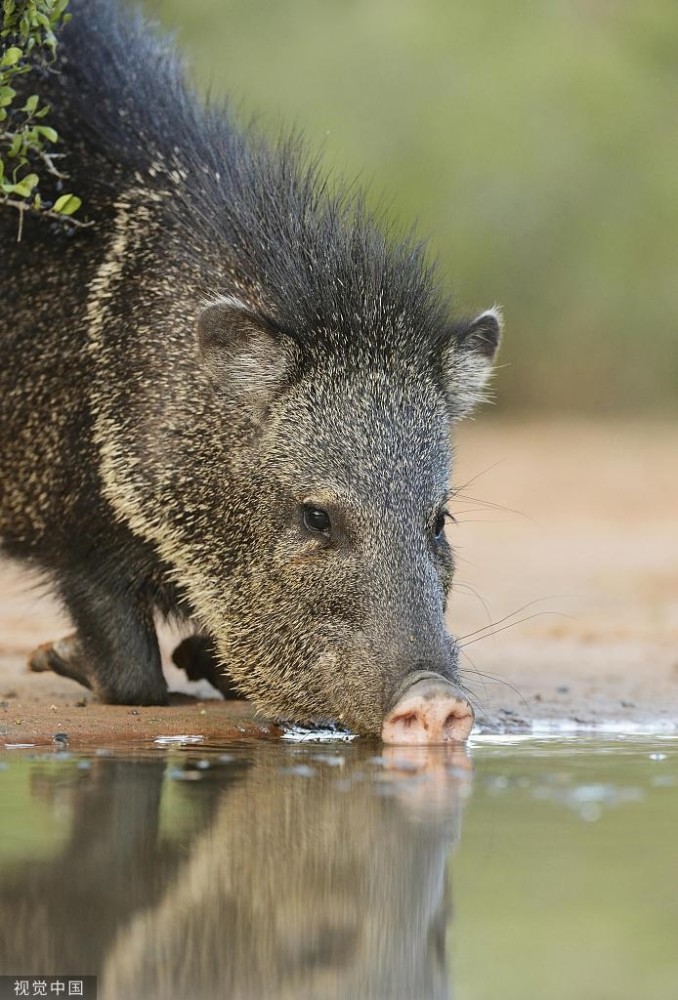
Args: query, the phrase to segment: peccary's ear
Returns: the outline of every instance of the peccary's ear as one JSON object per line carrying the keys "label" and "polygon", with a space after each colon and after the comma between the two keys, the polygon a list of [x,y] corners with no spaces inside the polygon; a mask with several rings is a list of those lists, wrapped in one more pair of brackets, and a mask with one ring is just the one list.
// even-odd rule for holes
{"label": "peccary's ear", "polygon": [[444,388],[450,419],[456,421],[468,415],[478,403],[486,399],[486,390],[501,337],[503,323],[501,313],[497,307],[493,307],[472,320],[458,324],[444,351],[443,358],[443,368]]}
{"label": "peccary's ear", "polygon": [[285,384],[287,374],[293,362],[290,340],[285,337],[264,319],[254,313],[238,300],[228,298],[207,306],[200,315],[198,321],[198,347],[202,359],[226,395],[242,406],[250,407],[256,413],[261,413]]}

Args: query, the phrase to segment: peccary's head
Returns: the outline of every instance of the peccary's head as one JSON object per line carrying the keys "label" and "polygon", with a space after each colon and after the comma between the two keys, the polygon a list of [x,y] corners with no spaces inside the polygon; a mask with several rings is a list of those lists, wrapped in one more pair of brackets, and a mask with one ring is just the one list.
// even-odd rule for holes
{"label": "peccary's head", "polygon": [[[438,738],[465,738],[473,716],[452,685],[458,682],[458,646],[444,624],[454,565],[452,552],[445,535],[452,459],[450,428],[481,399],[500,337],[500,319],[495,309],[448,327],[436,312],[427,329],[415,329],[406,312],[365,309],[353,316],[339,315],[304,336],[237,298],[227,296],[204,309],[198,324],[199,357],[211,380],[214,407],[218,407],[232,443],[227,475],[229,495],[216,520],[230,540],[223,582],[209,581],[211,596],[200,609],[230,675],[266,714],[302,722],[333,719],[361,733],[379,735],[411,683],[419,679],[420,701],[438,697],[427,679],[438,679],[451,696]],[[418,711],[407,702],[397,721],[402,735]],[[428,717],[425,712],[418,740],[427,738]]]}
{"label": "peccary's head", "polygon": [[[453,556],[444,532],[452,470],[451,427],[482,398],[500,338],[500,318],[493,308],[469,320],[453,322],[421,249],[410,241],[392,242],[349,202],[327,199],[316,177],[297,170],[294,159],[272,152],[262,168],[258,146],[249,167],[227,150],[208,168],[194,167],[195,184],[180,198],[199,198],[199,227],[175,217],[172,200],[157,240],[165,248],[172,225],[179,226],[176,242],[192,275],[174,272],[177,288],[169,286],[162,252],[152,262],[161,274],[159,300],[145,308],[149,323],[166,323],[166,339],[152,329],[138,351],[156,351],[141,419],[149,428],[131,456],[128,435],[120,460],[134,489],[133,503],[145,505],[141,530],[157,541],[197,621],[212,637],[226,672],[266,715],[305,723],[328,719],[390,741],[464,739],[472,729],[472,710],[458,688],[458,645],[445,627],[445,610],[453,573]],[[156,484],[137,486],[150,464]]]}

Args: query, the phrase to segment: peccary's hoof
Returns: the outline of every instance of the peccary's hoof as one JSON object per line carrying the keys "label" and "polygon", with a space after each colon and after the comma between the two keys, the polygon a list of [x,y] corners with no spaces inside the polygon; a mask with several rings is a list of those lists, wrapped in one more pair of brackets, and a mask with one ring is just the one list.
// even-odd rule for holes
{"label": "peccary's hoof", "polygon": [[42,644],[30,653],[27,660],[27,664],[29,671],[38,672],[46,672],[54,670],[51,663],[51,658],[53,654],[53,644],[50,642]]}
{"label": "peccary's hoof", "polygon": [[176,666],[185,671],[189,680],[194,681],[205,679],[227,699],[241,699],[245,697],[240,693],[224,670],[215,653],[212,640],[206,636],[200,635],[194,635],[186,638],[177,646],[172,654],[172,659]]}
{"label": "peccary's hoof", "polygon": [[61,676],[72,679],[90,689],[92,686],[88,677],[79,661],[79,645],[76,635],[71,635],[59,640],[42,644],[28,656],[28,670],[35,672],[53,672]]}

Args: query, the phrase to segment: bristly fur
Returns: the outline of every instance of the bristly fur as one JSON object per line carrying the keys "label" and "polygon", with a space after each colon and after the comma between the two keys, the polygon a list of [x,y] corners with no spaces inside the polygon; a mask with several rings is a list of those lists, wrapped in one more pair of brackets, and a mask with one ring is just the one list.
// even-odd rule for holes
{"label": "bristly fur", "polygon": [[[74,0],[69,7],[74,17],[63,33],[61,72],[52,99],[65,148],[75,150],[65,163],[86,203],[92,173],[78,170],[76,149],[83,139],[98,153],[100,177],[93,181],[97,187],[110,176],[115,187],[132,185],[136,181],[152,191],[171,192],[173,218],[183,231],[185,252],[197,254],[204,270],[206,247],[228,248],[232,273],[223,275],[224,260],[218,262],[213,283],[236,280],[275,321],[309,350],[336,348],[345,358],[349,329],[358,351],[389,351],[389,340],[397,337],[400,355],[409,346],[414,356],[437,354],[442,339],[448,336],[448,312],[422,245],[414,236],[392,240],[366,208],[359,189],[331,185],[319,165],[308,156],[298,135],[271,146],[254,128],[238,128],[226,104],[206,108],[185,85],[185,69],[173,46],[142,17],[106,0]],[[332,334],[341,327],[340,341]],[[96,61],[87,57],[95,48]]]}
{"label": "bristly fur", "polygon": [[[0,334],[0,533],[4,550],[47,571],[76,628],[74,637],[45,654],[51,667],[92,687],[104,700],[158,705],[168,698],[153,621],[155,612],[191,619],[204,634],[210,662],[201,669],[225,692],[233,690],[223,671],[262,711],[303,721],[331,717],[366,733],[378,734],[395,694],[412,674],[432,672],[455,682],[458,653],[443,618],[453,570],[452,551],[439,530],[451,469],[450,426],[481,399],[500,337],[499,315],[491,310],[474,319],[451,322],[424,250],[413,238],[394,239],[369,216],[358,191],[331,186],[295,138],[271,146],[256,131],[237,128],[227,108],[204,108],[185,86],[182,65],[172,46],[116,0],[71,0],[72,20],[61,33],[58,64],[39,84],[66,153],[64,166],[93,226],[72,232],[46,219],[27,216],[19,244],[13,214],[0,212],[2,330]],[[331,529],[315,534],[306,521],[307,506],[325,509]]]}

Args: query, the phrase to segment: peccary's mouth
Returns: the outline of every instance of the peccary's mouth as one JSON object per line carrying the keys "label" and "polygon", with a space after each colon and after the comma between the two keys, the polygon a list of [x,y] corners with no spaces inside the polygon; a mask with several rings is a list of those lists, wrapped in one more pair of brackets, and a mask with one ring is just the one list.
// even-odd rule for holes
{"label": "peccary's mouth", "polygon": [[286,720],[278,720],[278,724],[284,729],[282,738],[294,742],[319,742],[337,740],[346,742],[357,738],[358,734],[345,727],[331,720],[315,720],[302,724],[297,723]]}
{"label": "peccary's mouth", "polygon": [[333,719],[313,718],[301,723],[287,719],[278,719],[279,724],[286,730],[282,737],[296,742],[351,739],[357,735],[380,736],[383,742],[389,744],[405,744],[434,745],[466,742],[474,724],[473,709],[459,687],[439,674],[422,670],[409,675],[400,685],[383,720],[380,733],[357,726],[355,732]]}

